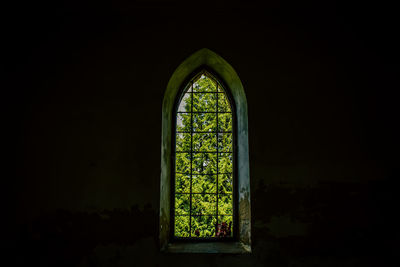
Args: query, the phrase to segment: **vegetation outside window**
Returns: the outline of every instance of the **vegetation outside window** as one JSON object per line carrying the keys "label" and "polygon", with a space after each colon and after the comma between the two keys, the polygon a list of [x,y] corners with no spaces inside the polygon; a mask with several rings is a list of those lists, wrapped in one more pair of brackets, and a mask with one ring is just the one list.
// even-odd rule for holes
{"label": "vegetation outside window", "polygon": [[164,97],[162,109],[162,132],[160,198],[160,249],[165,252],[204,253],[251,253],[251,235],[250,188],[248,141],[247,103],[242,83],[233,68],[222,58],[208,49],[201,49],[189,57],[175,70],[168,84]]}
{"label": "vegetation outside window", "polygon": [[234,237],[235,222],[234,205],[234,174],[234,139],[232,108],[227,93],[219,81],[207,71],[202,70],[185,87],[177,106],[176,121],[175,147],[174,198],[174,207],[171,217],[173,221],[173,238],[178,239],[226,239]]}

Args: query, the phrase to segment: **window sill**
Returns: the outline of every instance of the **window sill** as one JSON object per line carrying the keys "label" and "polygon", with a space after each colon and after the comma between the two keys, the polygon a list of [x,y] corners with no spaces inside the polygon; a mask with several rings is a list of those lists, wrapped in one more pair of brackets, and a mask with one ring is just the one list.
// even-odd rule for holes
{"label": "window sill", "polygon": [[165,252],[172,253],[227,253],[236,254],[251,253],[251,247],[244,244],[240,242],[228,242],[224,243],[220,242],[203,242],[199,243],[170,243],[165,250]]}

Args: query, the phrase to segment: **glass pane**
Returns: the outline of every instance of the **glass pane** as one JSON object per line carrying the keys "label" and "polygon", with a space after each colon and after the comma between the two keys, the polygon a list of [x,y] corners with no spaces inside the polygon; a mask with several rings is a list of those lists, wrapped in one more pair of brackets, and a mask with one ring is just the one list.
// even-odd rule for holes
{"label": "glass pane", "polygon": [[218,136],[218,150],[221,152],[232,152],[232,146],[233,142],[232,137],[232,133],[222,133],[224,134],[219,133]]}
{"label": "glass pane", "polygon": [[194,92],[215,92],[217,91],[216,87],[216,83],[210,78],[203,74],[202,74],[199,79],[197,79],[194,83],[193,93]]}
{"label": "glass pane", "polygon": [[190,191],[190,174],[182,174],[176,173],[175,176],[175,192],[178,193],[189,193]]}
{"label": "glass pane", "polygon": [[191,113],[178,113],[177,116],[177,131],[180,132],[190,132],[191,130]]}
{"label": "glass pane", "polygon": [[[196,132],[216,132],[216,113],[193,113],[193,131]],[[190,124],[190,119],[189,122]]]}
{"label": "glass pane", "polygon": [[189,133],[177,133],[176,136],[176,151],[181,151],[190,152],[191,148],[191,134]]}
{"label": "glass pane", "polygon": [[218,85],[218,92],[225,92],[221,84],[219,82]]}
{"label": "glass pane", "polygon": [[214,93],[194,93],[193,96],[193,111],[198,112],[205,112],[203,111],[210,112],[216,112],[216,94]]}
{"label": "glass pane", "polygon": [[219,153],[218,160],[218,165],[219,173],[232,173],[233,171],[233,166],[232,168],[233,162],[232,157],[232,153]]}
{"label": "glass pane", "polygon": [[189,237],[189,233],[190,229],[189,228],[190,224],[190,220],[189,216],[176,216],[175,219],[175,236],[178,237]]}
{"label": "glass pane", "polygon": [[215,153],[193,153],[193,155],[192,170],[193,174],[216,174],[217,154]]}
{"label": "glass pane", "polygon": [[175,215],[188,215],[190,210],[190,195],[188,194],[181,194],[177,193],[176,195],[175,193]]}
{"label": "glass pane", "polygon": [[192,194],[192,214],[197,215],[215,215],[216,213],[216,195],[214,194]]}
{"label": "glass pane", "polygon": [[191,157],[190,153],[176,153],[175,171],[179,173],[190,173],[190,167]]}
{"label": "glass pane", "polygon": [[231,112],[231,109],[228,98],[227,97],[225,94],[226,93],[219,93],[218,96],[218,111],[221,112]]}
{"label": "glass pane", "polygon": [[233,215],[233,204],[232,195],[230,194],[224,195],[220,194],[222,195],[218,195],[218,214],[221,215]]}
{"label": "glass pane", "polygon": [[195,193],[216,193],[216,175],[193,175],[192,182],[192,192]]}
{"label": "glass pane", "polygon": [[193,216],[192,219],[192,231],[191,236],[195,238],[198,237],[214,237],[215,235],[216,221],[216,217],[214,216]]}
{"label": "glass pane", "polygon": [[233,185],[233,183],[232,174],[221,174],[223,175],[218,175],[218,193],[232,193]]}
{"label": "glass pane", "polygon": [[233,236],[233,217],[231,216],[218,216],[218,223],[216,236],[221,237],[229,237]]}
{"label": "glass pane", "polygon": [[194,133],[193,136],[193,151],[206,152],[216,152],[216,147],[217,137],[215,133]]}
{"label": "glass pane", "polygon": [[219,114],[218,115],[218,132],[232,132],[232,113],[221,113]]}
{"label": "glass pane", "polygon": [[178,112],[191,112],[191,93],[186,93],[181,100],[181,101],[178,108]]}

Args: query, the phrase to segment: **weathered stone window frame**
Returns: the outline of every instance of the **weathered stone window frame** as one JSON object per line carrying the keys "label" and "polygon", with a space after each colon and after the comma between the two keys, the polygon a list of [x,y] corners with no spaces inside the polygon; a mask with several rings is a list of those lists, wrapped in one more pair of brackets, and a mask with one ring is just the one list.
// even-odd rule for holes
{"label": "weathered stone window frame", "polygon": [[[248,145],[248,127],[247,104],[246,98],[242,84],[237,74],[230,64],[226,62],[223,58],[208,49],[204,48],[191,55],[177,68],[170,79],[164,96],[162,110],[162,135],[161,158],[160,206],[160,249],[166,252],[189,253],[247,253],[251,252],[251,227],[250,194],[249,158]],[[211,70],[219,76],[227,86],[236,107],[234,116],[236,117],[237,147],[237,172],[236,179],[238,194],[236,206],[238,207],[237,216],[238,235],[236,241],[217,242],[213,241],[207,242],[173,242],[170,233],[171,187],[172,172],[171,167],[171,161],[173,153],[172,135],[174,135],[172,124],[173,124],[175,115],[174,106],[175,101],[183,84],[194,71],[203,66]]]}

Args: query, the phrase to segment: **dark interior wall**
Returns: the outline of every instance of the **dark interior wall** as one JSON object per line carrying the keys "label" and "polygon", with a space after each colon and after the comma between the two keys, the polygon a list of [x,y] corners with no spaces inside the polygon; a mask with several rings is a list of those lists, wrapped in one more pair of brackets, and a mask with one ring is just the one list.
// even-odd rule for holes
{"label": "dark interior wall", "polygon": [[[189,265],[272,266],[391,266],[399,242],[398,223],[395,219],[398,180],[397,158],[397,101],[393,90],[399,87],[398,43],[393,34],[397,23],[392,7],[334,3],[288,4],[274,1],[264,6],[254,3],[234,2],[203,3],[190,6],[177,2],[118,1],[111,3],[86,2],[30,3],[23,8],[12,6],[4,32],[7,38],[3,68],[7,83],[4,105],[8,136],[5,146],[9,149],[13,176],[5,193],[11,225],[4,233],[11,260],[18,265],[67,266],[185,266]],[[234,67],[243,83],[249,107],[249,130],[253,253],[249,255],[197,255],[161,254],[158,248],[158,222],[162,99],[168,81],[174,70],[186,57],[204,46],[218,53]]]}

